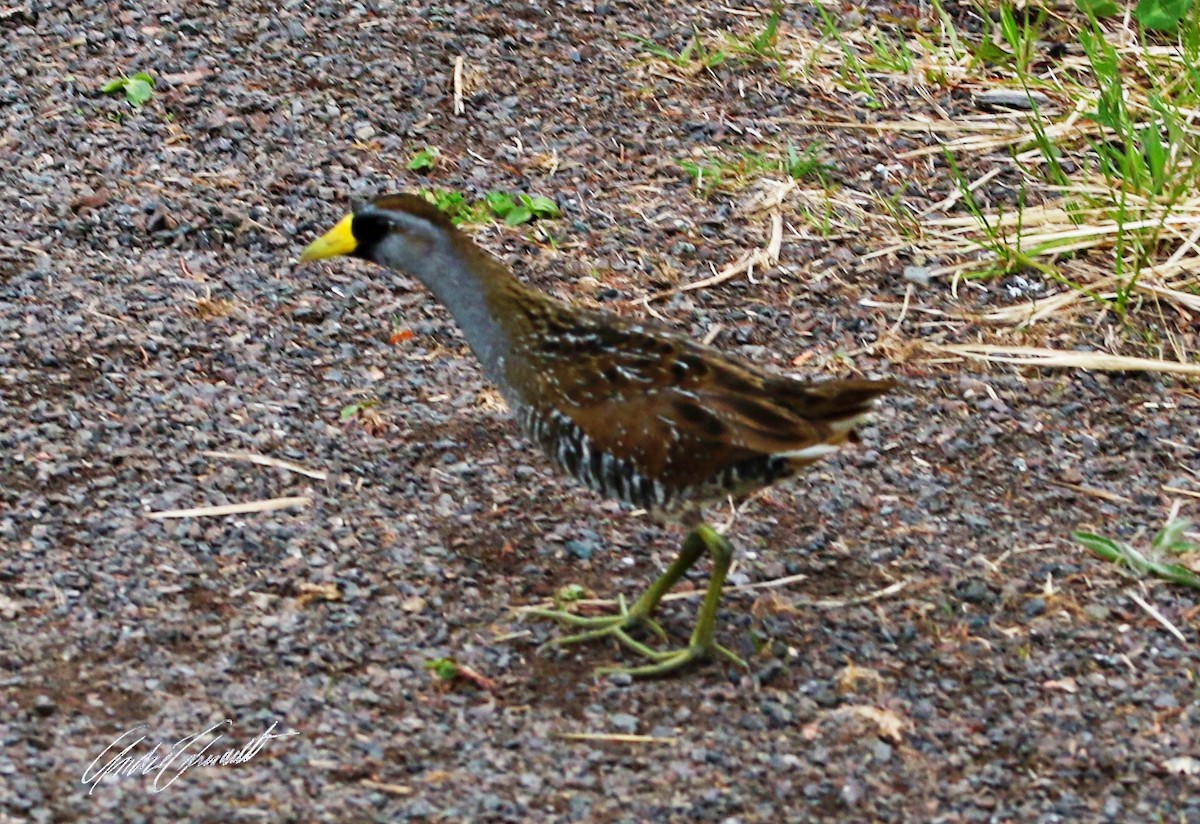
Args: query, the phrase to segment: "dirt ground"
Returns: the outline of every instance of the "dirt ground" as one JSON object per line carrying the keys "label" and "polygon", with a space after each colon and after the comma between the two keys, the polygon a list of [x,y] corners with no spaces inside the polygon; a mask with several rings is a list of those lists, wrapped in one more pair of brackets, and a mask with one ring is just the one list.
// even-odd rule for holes
{"label": "dirt ground", "polygon": [[[895,160],[934,137],[804,125],[970,108],[969,94],[896,87],[877,113],[750,63],[682,77],[646,61],[630,33],[680,47],[692,28],[738,30],[755,21],[717,4],[633,2],[39,3],[3,12],[0,296],[0,821],[835,821],[950,822],[1200,821],[1200,777],[1169,765],[1200,756],[1200,592],[1132,579],[1070,542],[1080,527],[1133,539],[1159,528],[1174,498],[1162,485],[1195,490],[1200,403],[1196,387],[1164,375],[1021,370],[929,355],[921,342],[972,342],[987,334],[964,313],[1023,300],[1011,282],[952,291],[941,281],[913,289],[896,254],[861,263],[869,237],[821,237],[786,207],[779,265],[702,289],[675,291],[763,246],[767,223],[733,193],[699,197],[677,162],[711,146],[822,146],[832,182],[931,206],[954,192],[937,163]],[[297,252],[365,193],[422,188],[540,193],[557,201],[564,216],[535,228],[479,227],[472,232],[523,276],[558,295],[648,318],[779,369],[814,375],[894,375],[905,382],[855,448],[746,505],[728,529],[741,554],[731,584],[786,583],[726,595],[718,637],[752,661],[749,673],[715,665],[656,683],[591,675],[623,653],[605,645],[539,655],[556,628],[518,620],[514,610],[576,582],[598,597],[634,595],[671,561],[679,536],[565,481],[522,439],[472,361],[452,321],[415,282],[353,261],[297,267]],[[122,732],[147,724],[138,756],[226,720],[233,722],[210,753],[238,747],[274,725],[275,737],[243,764],[194,767],[164,789],[154,773],[84,782],[87,769]],[[309,505],[238,516],[153,520],[148,512],[286,497],[307,496]],[[1104,321],[1039,333],[1063,348],[1122,345]],[[143,109],[98,91],[108,79],[143,70],[158,81]],[[204,454],[213,451],[265,454],[324,473],[324,479]],[[490,679],[439,684],[425,665],[443,657]],[[664,625],[682,641],[695,600],[666,604]],[[406,162],[426,145],[442,152],[432,173],[409,172]],[[783,26],[813,29],[811,8],[789,4]],[[461,56],[463,113],[454,114],[454,61]],[[1180,630],[1182,642],[1133,599],[1137,594]],[[344,407],[370,399],[370,415],[341,420]],[[1196,352],[1196,323],[1177,329]]]}

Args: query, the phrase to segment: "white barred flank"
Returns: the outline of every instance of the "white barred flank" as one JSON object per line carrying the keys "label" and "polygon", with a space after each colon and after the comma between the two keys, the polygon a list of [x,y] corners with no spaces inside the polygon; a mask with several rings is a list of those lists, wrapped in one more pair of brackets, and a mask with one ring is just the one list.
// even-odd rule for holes
{"label": "white barred flank", "polygon": [[632,463],[594,448],[591,439],[566,415],[556,410],[541,414],[529,407],[523,407],[518,414],[519,422],[529,437],[543,449],[562,469],[599,494],[617,499],[645,509],[659,509],[669,507],[676,497],[662,482],[648,477],[637,470]]}
{"label": "white barred flank", "polygon": [[595,492],[648,510],[668,509],[685,501],[698,501],[749,492],[794,474],[801,465],[818,460],[836,451],[838,447],[830,444],[817,444],[800,450],[763,457],[724,467],[706,482],[683,489],[669,488],[662,481],[646,476],[632,463],[595,448],[593,442],[568,416],[557,410],[541,413],[529,407],[522,407],[518,413],[518,420],[527,435],[546,452],[559,467]]}

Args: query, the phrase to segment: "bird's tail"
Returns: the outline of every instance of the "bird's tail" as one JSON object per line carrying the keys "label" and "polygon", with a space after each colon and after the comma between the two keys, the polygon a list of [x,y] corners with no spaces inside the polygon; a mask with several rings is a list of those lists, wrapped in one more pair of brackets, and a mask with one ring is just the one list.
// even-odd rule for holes
{"label": "bird's tail", "polygon": [[868,419],[877,398],[896,388],[898,383],[892,380],[838,380],[809,384],[804,384],[780,379],[771,389],[777,399],[799,416],[817,425],[828,427],[829,435],[823,443],[833,446],[854,438],[854,429]]}

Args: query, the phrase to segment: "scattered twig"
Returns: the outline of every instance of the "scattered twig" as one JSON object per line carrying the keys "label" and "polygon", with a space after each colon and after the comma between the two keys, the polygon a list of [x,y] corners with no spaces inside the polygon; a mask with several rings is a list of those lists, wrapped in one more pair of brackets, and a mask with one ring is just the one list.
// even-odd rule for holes
{"label": "scattered twig", "polygon": [[929,345],[930,349],[985,361],[1050,368],[1074,368],[1098,371],[1153,371],[1200,376],[1200,364],[1191,364],[1115,355],[1099,352],[1054,350],[1047,348],[978,344],[955,344],[951,345]]}
{"label": "scattered twig", "polygon": [[812,606],[823,609],[838,608],[863,604],[889,596],[898,592],[908,585],[909,580],[902,580],[894,583],[880,590],[866,595],[844,600],[822,600],[812,602]]}
{"label": "scattered twig", "polygon": [[214,458],[249,462],[257,465],[280,468],[318,480],[326,480],[327,474],[323,471],[310,469],[295,463],[267,456],[246,452],[202,451],[203,456]]}
{"label": "scattered twig", "polygon": [[995,573],[1000,573],[1002,565],[1011,557],[1025,554],[1031,552],[1040,551],[1056,547],[1056,543],[1044,543],[1040,544],[1036,544],[1026,547],[1020,547],[1007,549],[994,560],[992,560],[982,555],[976,555],[974,559],[979,561]]}
{"label": "scattered twig", "polygon": [[453,73],[453,113],[457,115],[465,113],[465,105],[463,99],[463,79],[464,57],[459,56],[455,58]]}
{"label": "scattered twig", "polygon": [[1006,166],[996,166],[967,186],[965,191],[961,188],[955,188],[950,195],[919,213],[918,217],[923,218],[933,213],[947,211],[968,193],[972,194],[985,185],[1005,170]]}
{"label": "scattered twig", "polygon": [[1186,638],[1175,625],[1171,622],[1156,608],[1151,604],[1146,601],[1136,592],[1130,592],[1130,598],[1141,607],[1179,640],[1184,643],[1187,642]]}
{"label": "scattered twig", "polygon": [[1114,503],[1127,504],[1132,503],[1132,500],[1122,495],[1091,487],[1062,481],[1050,480],[1049,483],[1054,486],[1067,489]]}
{"label": "scattered twig", "polygon": [[146,513],[146,517],[158,520],[169,519],[214,516],[261,512],[296,507],[304,507],[311,504],[312,498],[305,496],[283,497],[232,504],[153,512]]}
{"label": "scattered twig", "polygon": [[769,268],[778,262],[782,241],[782,216],[777,210],[771,213],[771,233],[766,247],[747,252],[735,262],[713,276],[672,289],[662,291],[649,296],[646,301],[655,301],[673,296],[680,293],[711,287],[729,280],[743,273],[752,278],[755,267]]}
{"label": "scattered twig", "polygon": [[413,788],[405,785],[375,781],[370,779],[362,779],[359,783],[363,787],[398,796],[411,796],[414,792]]}
{"label": "scattered twig", "polygon": [[895,309],[901,312],[908,312],[921,313],[941,317],[957,317],[950,313],[940,310],[922,306],[912,306],[906,302],[899,304],[871,299],[867,298],[859,299],[859,305],[871,308],[891,309]]}
{"label": "scattered twig", "polygon": [[890,334],[897,334],[899,331],[907,315],[914,287],[910,282],[906,288],[903,301],[898,318],[889,330]]}
{"label": "scattered twig", "polygon": [[672,738],[633,734],[583,733],[554,733],[553,737],[567,740],[597,742],[626,743],[638,744],[642,743],[659,744],[676,744],[678,739]]}
{"label": "scattered twig", "polygon": [[713,325],[706,333],[700,342],[706,346],[711,345],[713,342],[723,329],[723,324],[718,322]]}

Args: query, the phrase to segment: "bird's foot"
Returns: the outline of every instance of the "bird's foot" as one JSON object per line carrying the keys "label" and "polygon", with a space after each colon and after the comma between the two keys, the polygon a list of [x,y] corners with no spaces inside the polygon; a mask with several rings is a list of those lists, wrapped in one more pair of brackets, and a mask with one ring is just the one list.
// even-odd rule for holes
{"label": "bird's foot", "polygon": [[582,628],[582,632],[550,640],[545,646],[558,647],[612,637],[629,649],[645,657],[657,658],[661,653],[632,637],[629,632],[639,627],[647,628],[662,641],[667,641],[667,635],[660,625],[637,608],[629,610],[623,597],[619,597],[619,614],[611,616],[580,616],[563,609],[546,609],[538,608],[526,610],[524,615],[555,620],[567,625]]}
{"label": "bird's foot", "polygon": [[656,677],[671,674],[692,664],[719,657],[745,670],[748,666],[744,660],[728,649],[711,641],[707,644],[694,642],[681,649],[662,651],[649,650],[654,663],[637,667],[623,667],[617,666],[601,667],[596,670],[597,675],[625,674],[634,677]]}

